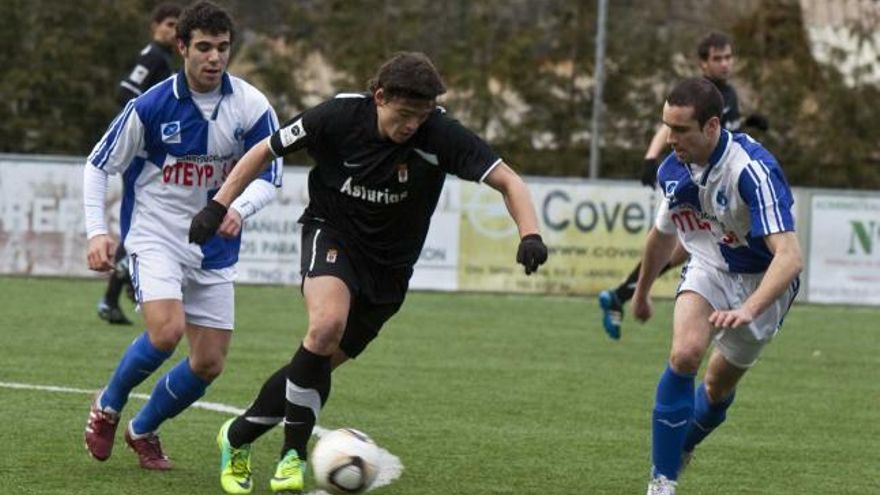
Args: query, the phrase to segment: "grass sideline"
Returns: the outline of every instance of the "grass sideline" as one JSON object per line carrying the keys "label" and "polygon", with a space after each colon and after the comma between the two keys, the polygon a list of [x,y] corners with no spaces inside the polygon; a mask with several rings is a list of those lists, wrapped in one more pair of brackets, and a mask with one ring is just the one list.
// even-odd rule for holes
{"label": "grass sideline", "polygon": [[[327,428],[350,426],[364,430],[404,463],[403,477],[375,494],[616,494],[644,492],[650,461],[650,417],[655,385],[668,352],[671,303],[658,300],[655,319],[643,326],[626,319],[621,342],[609,341],[602,330],[595,299],[468,294],[412,293],[401,311],[362,357],[335,372],[332,397],[319,422]],[[744,382],[727,423],[700,447],[679,488],[681,494],[795,494],[808,493],[853,494],[880,493],[880,410],[878,406],[878,309],[797,305],[787,318],[785,328]],[[192,409],[162,426],[163,441],[177,468],[165,474],[141,471],[119,437],[113,457],[104,464],[91,460],[82,447],[82,431],[88,410],[89,396],[0,388],[0,434],[7,458],[0,464],[0,492],[22,494],[220,494],[214,437],[225,416],[215,412]],[[93,306],[104,287],[100,281],[0,277],[0,381],[92,389],[102,386],[139,327],[112,327],[96,319]],[[238,287],[237,329],[225,372],[202,399],[244,408],[268,374],[287,361],[302,335],[305,319],[297,287]],[[268,484],[282,437],[277,428],[257,442],[254,461],[256,493],[269,493]],[[123,415],[126,421],[143,402],[132,398]],[[135,391],[149,394],[158,374]],[[184,345],[159,373],[181,358]]]}

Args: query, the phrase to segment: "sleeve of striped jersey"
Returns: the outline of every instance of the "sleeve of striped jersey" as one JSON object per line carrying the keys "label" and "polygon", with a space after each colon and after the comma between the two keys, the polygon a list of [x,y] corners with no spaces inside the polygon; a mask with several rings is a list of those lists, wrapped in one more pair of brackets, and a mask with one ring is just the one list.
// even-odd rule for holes
{"label": "sleeve of striped jersey", "polygon": [[114,120],[104,135],[94,148],[88,158],[89,163],[109,174],[124,172],[136,154],[144,149],[144,126],[135,108],[135,100],[131,100]]}
{"label": "sleeve of striped jersey", "polygon": [[740,195],[749,207],[751,224],[750,234],[755,237],[761,237],[780,232],[793,231],[795,227],[792,209],[793,201],[791,192],[781,172],[778,167],[769,167],[761,161],[752,161],[744,168],[739,177],[738,189]]}
{"label": "sleeve of striped jersey", "polygon": [[[253,146],[271,136],[277,131],[279,126],[277,116],[272,108],[268,107],[266,111],[261,115],[245,135],[244,140],[245,152]],[[259,177],[276,187],[281,187],[283,174],[283,161],[277,154]]]}
{"label": "sleeve of striped jersey", "polygon": [[107,234],[108,230],[105,221],[105,209],[106,193],[108,185],[107,173],[95,167],[88,163],[84,165],[83,182],[83,198],[85,225],[88,239],[103,234]]}
{"label": "sleeve of striped jersey", "polygon": [[237,199],[232,202],[231,207],[240,213],[243,220],[251,216],[273,201],[275,199],[277,190],[269,181],[263,180],[253,180]]}
{"label": "sleeve of striped jersey", "polygon": [[655,219],[655,227],[661,232],[667,234],[673,234],[677,231],[675,225],[672,220],[668,204],[668,200],[662,196],[658,203],[657,211]]}

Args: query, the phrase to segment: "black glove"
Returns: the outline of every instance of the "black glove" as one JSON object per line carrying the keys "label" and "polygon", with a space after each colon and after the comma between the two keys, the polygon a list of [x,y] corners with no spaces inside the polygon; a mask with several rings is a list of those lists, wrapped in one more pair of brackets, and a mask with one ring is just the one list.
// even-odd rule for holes
{"label": "black glove", "polygon": [[210,199],[207,204],[192,220],[189,232],[189,242],[202,245],[215,235],[223,220],[227,212],[227,208],[217,201]]}
{"label": "black glove", "polygon": [[525,274],[528,275],[537,271],[538,267],[546,261],[548,256],[548,252],[547,248],[539,234],[529,234],[522,238],[519,245],[516,259],[517,263],[522,264],[525,268]]}
{"label": "black glove", "polygon": [[641,182],[644,186],[648,186],[654,189],[656,188],[657,176],[658,163],[656,159],[645,158],[643,165],[643,170],[641,178]]}
{"label": "black glove", "polygon": [[743,127],[751,127],[766,132],[769,128],[769,122],[768,118],[764,115],[759,113],[755,113],[748,116],[743,123]]}

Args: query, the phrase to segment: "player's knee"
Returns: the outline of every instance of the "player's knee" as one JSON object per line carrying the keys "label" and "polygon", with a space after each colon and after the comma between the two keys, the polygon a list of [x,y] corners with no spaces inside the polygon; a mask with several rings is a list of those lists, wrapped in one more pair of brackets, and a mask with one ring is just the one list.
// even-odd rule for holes
{"label": "player's knee", "polygon": [[221,374],[224,368],[225,360],[222,356],[204,356],[198,357],[190,356],[190,366],[194,374],[206,381],[211,382]]}
{"label": "player's knee", "polygon": [[167,352],[172,351],[175,349],[185,333],[185,322],[172,319],[160,323],[148,329],[151,343],[158,349]]}
{"label": "player's knee", "polygon": [[344,331],[345,321],[325,321],[323,325],[311,325],[304,341],[306,348],[315,353],[322,355],[330,355],[337,351],[340,342]]}
{"label": "player's knee", "polygon": [[702,358],[702,352],[695,349],[675,349],[670,356],[670,364],[673,370],[679,373],[686,374],[691,374],[696,373],[699,369]]}

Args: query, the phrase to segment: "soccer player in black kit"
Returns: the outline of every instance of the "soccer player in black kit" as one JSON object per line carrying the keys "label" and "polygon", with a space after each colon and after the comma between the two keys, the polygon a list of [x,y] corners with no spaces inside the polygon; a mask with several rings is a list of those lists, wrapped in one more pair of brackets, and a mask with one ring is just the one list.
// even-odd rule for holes
{"label": "soccer player in black kit", "polygon": [[[731,39],[726,34],[718,32],[710,32],[702,38],[697,47],[697,53],[702,76],[710,80],[721,93],[724,104],[721,119],[721,126],[728,130],[735,131],[743,127],[751,127],[764,131],[768,131],[769,123],[765,116],[755,113],[744,119],[741,117],[738,97],[735,88],[728,82],[733,70],[733,55]],[[623,305],[633,297],[641,265],[639,262],[624,282],[616,288],[602,291],[599,295],[599,304],[603,314],[603,326],[609,337],[616,340],[620,338],[620,329],[623,316]],[[657,179],[657,169],[661,161],[661,155],[667,147],[668,127],[662,125],[654,135],[645,156],[641,181],[643,185],[655,188]],[[678,244],[673,251],[669,263],[665,265],[660,274],[680,265],[687,260],[689,254]]]}
{"label": "soccer player in black kit", "polygon": [[408,52],[396,55],[380,67],[369,88],[369,94],[341,94],[293,118],[263,143],[255,146],[239,161],[211,202],[191,222],[190,241],[200,243],[214,234],[230,202],[254,179],[270,158],[305,148],[316,162],[308,178],[310,202],[299,221],[303,224],[301,264],[302,288],[309,319],[307,334],[290,362],[268,378],[248,411],[224,424],[217,437],[221,452],[221,484],[228,493],[248,493],[252,486],[250,475],[250,443],[284,419],[285,441],[271,486],[273,491],[300,492],[303,488],[306,447],[319,414],[330,393],[332,369],[360,354],[401,306],[447,174],[487,184],[501,193],[521,239],[515,259],[529,275],[547,260],[547,249],[539,235],[536,214],[526,184],[485,142],[436,106],[436,97],[446,92],[441,77],[425,54]]}
{"label": "soccer player in black kit", "polygon": [[[176,26],[182,10],[178,5],[170,3],[161,3],[154,8],[151,15],[151,27],[152,39],[140,52],[131,70],[120,82],[117,93],[117,100],[121,109],[130,100],[137,97],[157,83],[167,78],[172,74],[171,65],[172,50],[176,39]],[[111,273],[105,293],[97,305],[98,316],[109,323],[127,325],[132,324],[119,307],[119,297],[124,286],[127,290],[130,298],[134,301],[134,292],[128,268],[128,256],[121,241],[114,256],[114,268]]]}

